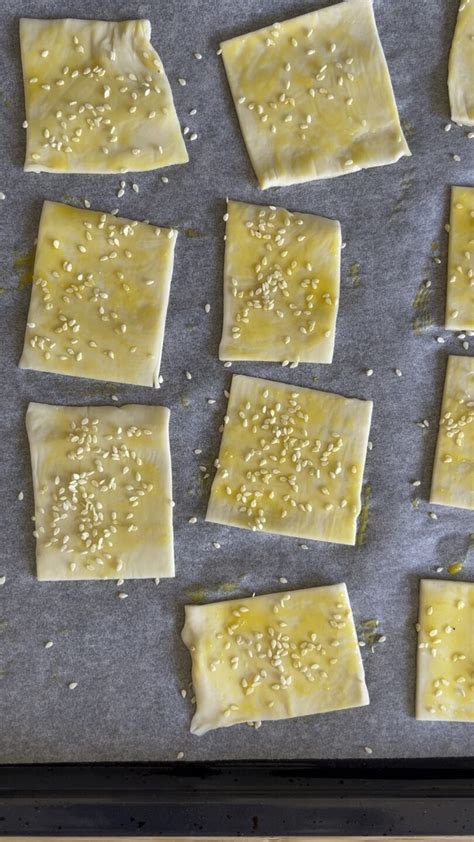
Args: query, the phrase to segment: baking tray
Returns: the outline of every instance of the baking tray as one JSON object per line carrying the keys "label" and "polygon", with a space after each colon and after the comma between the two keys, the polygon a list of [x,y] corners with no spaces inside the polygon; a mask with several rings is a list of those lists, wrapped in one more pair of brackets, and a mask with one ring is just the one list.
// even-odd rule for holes
{"label": "baking tray", "polygon": [[474,832],[474,793],[472,760],[446,757],[443,762],[403,760],[386,762],[368,761],[215,763],[22,766],[0,768],[0,835],[103,836],[228,837],[312,836],[339,837],[351,836],[426,837],[436,841],[449,834],[472,839]]}
{"label": "baking tray", "polygon": [[[3,832],[145,832],[130,820],[146,814],[147,832],[281,833],[286,820],[298,834],[319,827],[327,832],[401,832],[406,813],[413,832],[456,832],[467,827],[472,747],[472,728],[462,723],[418,723],[413,717],[418,583],[421,576],[446,576],[447,564],[465,554],[471,513],[447,508],[429,519],[429,483],[447,354],[472,352],[442,330],[446,281],[447,220],[450,186],[471,181],[472,143],[461,128],[443,131],[449,117],[446,82],[448,54],[458,1],[374,0],[375,13],[412,158],[356,175],[277,190],[259,191],[242,141],[218,50],[220,40],[326,5],[325,0],[238,0],[168,2],[104,0],[99,16],[113,20],[142,15],[152,21],[152,37],[171,82],[180,120],[199,135],[189,146],[191,163],[167,171],[133,176],[141,191],[116,199],[119,177],[33,175],[24,173],[23,105],[18,38],[19,15],[93,17],[98,13],[92,0],[7,0],[0,10],[0,186],[7,198],[0,205],[1,354],[0,458],[2,467],[0,574],[8,577],[0,593],[1,642],[0,747]],[[204,522],[210,479],[202,481],[200,462],[212,472],[231,374],[217,359],[222,309],[223,217],[226,196],[340,219],[346,246],[342,254],[341,297],[333,365],[284,369],[272,364],[234,364],[231,370],[375,401],[364,491],[366,530],[357,548],[312,543],[307,551],[295,539],[261,536]],[[73,404],[110,404],[116,396],[119,403],[156,403],[171,407],[171,443],[174,475],[177,578],[168,582],[127,582],[128,600],[118,600],[114,583],[36,583],[34,576],[34,541],[31,535],[32,489],[24,416],[28,401]],[[179,233],[163,353],[163,387],[157,391],[17,370],[29,298],[32,247],[44,198],[80,204],[86,196],[95,210],[119,207],[121,215],[176,227]],[[258,731],[242,725],[196,738],[188,732],[193,707],[179,693],[190,681],[190,660],[179,638],[185,603],[276,591],[283,574],[292,588],[346,581],[357,623],[376,614],[386,643],[362,651],[372,705],[366,708],[262,726]],[[45,660],[44,641],[54,636],[53,660]],[[464,578],[472,578],[472,559],[466,558]],[[66,688],[69,680],[80,682],[74,694]],[[182,749],[185,763],[173,762]]]}

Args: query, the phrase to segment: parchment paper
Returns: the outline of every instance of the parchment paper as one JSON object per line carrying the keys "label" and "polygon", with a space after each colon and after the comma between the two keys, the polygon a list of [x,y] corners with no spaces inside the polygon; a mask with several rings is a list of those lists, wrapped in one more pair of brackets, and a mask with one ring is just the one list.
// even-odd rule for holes
{"label": "parchment paper", "polygon": [[[375,0],[376,17],[412,156],[392,166],[291,188],[260,192],[239,131],[221,60],[215,53],[220,40],[325,5],[319,0],[174,0],[166,2],[67,0],[4,0],[0,15],[0,188],[7,196],[0,204],[1,250],[1,518],[0,574],[7,578],[0,590],[0,762],[173,760],[181,750],[187,759],[365,757],[364,745],[377,757],[465,755],[473,750],[472,725],[415,722],[414,713],[417,596],[419,577],[447,576],[446,565],[465,556],[473,513],[437,506],[438,521],[430,519],[427,499],[447,354],[473,352],[442,328],[445,294],[449,185],[469,183],[471,143],[464,128],[443,131],[449,116],[446,81],[448,56],[458,0]],[[119,600],[115,583],[39,583],[35,580],[32,487],[24,416],[28,402],[109,404],[113,394],[122,402],[158,403],[171,407],[177,578],[155,585],[153,581],[126,582],[127,599]],[[119,207],[121,215],[179,228],[179,233],[164,344],[162,388],[157,391],[17,370],[30,294],[29,261],[44,198],[79,204],[85,196],[100,211]],[[116,199],[119,176],[23,174],[24,114],[18,39],[18,17],[93,16],[108,18],[148,17],[152,24],[152,38],[170,78],[181,123],[199,134],[189,145],[190,164],[125,179],[141,189]],[[301,541],[203,523],[210,484],[198,467],[216,459],[231,370],[374,400],[375,407],[365,479],[371,486],[369,518],[362,545],[355,548]],[[362,649],[371,704],[366,708],[261,726],[258,731],[244,725],[212,732],[201,738],[190,735],[190,659],[180,639],[184,603],[346,581],[359,630],[363,620],[378,617],[386,642]],[[228,370],[216,358],[221,326],[225,196],[339,218],[347,245],[343,253],[340,303],[334,363],[285,369],[276,364],[235,364]],[[423,280],[432,282],[425,302],[416,296]],[[461,578],[473,578],[473,559],[467,561]],[[424,433],[415,423],[424,418],[430,423]]]}

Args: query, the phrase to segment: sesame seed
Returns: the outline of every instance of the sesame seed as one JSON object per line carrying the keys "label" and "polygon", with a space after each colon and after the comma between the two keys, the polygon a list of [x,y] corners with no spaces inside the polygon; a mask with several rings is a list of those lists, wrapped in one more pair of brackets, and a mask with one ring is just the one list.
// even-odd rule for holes
{"label": "sesame seed", "polygon": [[176,756],[176,759],[179,760],[183,759],[184,757],[185,756],[183,751],[179,751]]}
{"label": "sesame seed", "polygon": [[124,599],[128,598],[128,594],[124,592],[119,592],[118,594],[118,598],[120,599]]}
{"label": "sesame seed", "polygon": [[373,749],[368,746],[364,746],[364,751],[369,755],[373,753]]}
{"label": "sesame seed", "polygon": [[190,138],[189,136],[190,141],[194,141],[196,140],[198,136],[196,132],[192,132],[194,133],[191,133]]}
{"label": "sesame seed", "polygon": [[398,368],[394,369],[395,374],[399,377],[403,376],[402,375],[402,371]]}
{"label": "sesame seed", "polygon": [[44,643],[44,648],[46,649],[48,649],[54,646],[53,641],[49,640]]}
{"label": "sesame seed", "polygon": [[208,303],[206,303],[204,307],[205,312],[208,313],[209,313],[211,309],[211,305]]}
{"label": "sesame seed", "polygon": [[189,524],[193,524],[197,523],[197,517],[193,516],[189,518],[188,521]]}
{"label": "sesame seed", "polygon": [[458,162],[462,161],[461,160],[461,157],[457,154],[453,154],[452,157],[453,161]]}
{"label": "sesame seed", "polygon": [[17,498],[20,502],[21,501],[24,499],[24,492],[22,491],[21,490],[18,494]]}
{"label": "sesame seed", "polygon": [[438,518],[437,514],[436,513],[431,511],[432,512],[428,512],[428,516],[433,520],[437,520]]}
{"label": "sesame seed", "polygon": [[73,681],[68,684],[68,688],[71,690],[75,690],[78,685],[78,682]]}
{"label": "sesame seed", "polygon": [[193,55],[195,59],[200,60],[202,59],[202,54],[198,52],[194,52]]}
{"label": "sesame seed", "polygon": [[365,370],[365,373],[367,377],[370,377],[374,374],[373,369],[370,368]]}
{"label": "sesame seed", "polygon": [[451,123],[447,123],[446,125],[445,123],[444,130],[445,132],[449,132],[450,131],[452,127]]}
{"label": "sesame seed", "polygon": [[178,79],[178,83],[182,86],[186,86],[187,82],[185,81],[187,80],[181,77],[179,78]]}
{"label": "sesame seed", "polygon": [[5,575],[1,575],[3,576],[0,576],[0,586],[3,586],[5,584],[6,580],[6,576]]}

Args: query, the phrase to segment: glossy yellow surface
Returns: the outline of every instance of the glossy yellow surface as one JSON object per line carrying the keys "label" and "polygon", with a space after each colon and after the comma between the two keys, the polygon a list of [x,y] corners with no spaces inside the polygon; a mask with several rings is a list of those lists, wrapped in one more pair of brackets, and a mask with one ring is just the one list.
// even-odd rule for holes
{"label": "glossy yellow surface", "polygon": [[159,229],[147,224],[119,218],[109,214],[75,208],[54,202],[45,202],[40,220],[31,299],[20,367],[90,378],[151,386],[157,385],[177,232],[172,229]]}
{"label": "glossy yellow surface", "polygon": [[474,510],[474,357],[449,356],[448,360],[438,436],[433,469],[430,502],[448,506]]}
{"label": "glossy yellow surface", "polygon": [[451,206],[448,263],[447,294],[445,324],[447,329],[454,330],[474,330],[474,187],[454,186],[451,190]]}
{"label": "glossy yellow surface", "polygon": [[192,676],[197,708],[191,726],[191,732],[200,735],[211,729],[249,721],[276,720],[361,706],[370,703],[349,599],[345,583],[331,586],[284,592],[199,606],[185,606],[186,616],[182,637],[192,656]]}
{"label": "glossy yellow surface", "polygon": [[474,583],[436,580],[421,580],[420,589],[417,677],[416,718],[426,720],[474,721]]}
{"label": "glossy yellow surface", "polygon": [[355,544],[357,518],[361,507],[361,490],[373,402],[346,398],[342,396],[241,375],[234,375],[227,409],[216,474],[212,485],[206,520],[249,529],[346,544]]}
{"label": "glossy yellow surface", "polygon": [[37,574],[39,580],[61,580],[165,577],[174,576],[172,513],[171,466],[168,436],[169,410],[163,407],[131,405],[121,407],[55,406],[32,403],[27,410],[26,423],[30,446],[34,489]]}
{"label": "glossy yellow surface", "polygon": [[246,146],[261,188],[265,188],[336,176],[370,167],[392,163],[410,153],[401,128],[388,70],[376,27],[371,0],[349,0],[224,42],[221,46],[224,63]]}
{"label": "glossy yellow surface", "polygon": [[339,298],[341,233],[339,222],[308,214],[292,213],[282,208],[266,207],[233,201],[228,201],[224,274],[224,305],[223,332],[219,352],[220,359],[227,360],[305,361],[331,363],[333,354]]}
{"label": "glossy yellow surface", "polygon": [[448,85],[452,119],[458,123],[469,126],[474,125],[474,91],[473,87],[474,69],[474,46],[473,42],[474,26],[474,0],[461,0],[449,60]]}
{"label": "glossy yellow surface", "polygon": [[48,20],[22,18],[20,22],[20,38],[27,121],[27,142],[25,169],[33,171],[111,173],[148,170],[189,161],[187,151],[182,137],[170,87],[159,57],[150,42],[150,24],[148,20],[109,21],[70,19]]}

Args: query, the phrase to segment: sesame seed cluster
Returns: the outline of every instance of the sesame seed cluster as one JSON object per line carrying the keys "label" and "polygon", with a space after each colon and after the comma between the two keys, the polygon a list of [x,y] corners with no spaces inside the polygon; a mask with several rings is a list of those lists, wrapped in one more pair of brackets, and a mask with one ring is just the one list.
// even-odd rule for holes
{"label": "sesame seed cluster", "polygon": [[312,12],[221,43],[223,60],[247,150],[261,187],[267,188],[340,175],[369,167],[389,164],[410,153],[401,128],[388,70],[377,30],[370,0],[352,0]]}
{"label": "sesame seed cluster", "polygon": [[360,401],[310,389],[296,389],[287,385],[241,375],[234,375],[232,384],[215,478],[212,486],[207,515],[208,520],[250,529],[350,544],[355,542],[357,516],[360,510],[360,496],[372,407],[371,401]]}
{"label": "sesame seed cluster", "polygon": [[339,294],[341,234],[339,222],[307,214],[294,214],[282,208],[261,206],[229,201],[226,217],[226,243],[224,273],[224,303],[223,332],[218,356],[223,360],[255,360],[311,362],[332,362]]}
{"label": "sesame seed cluster", "polygon": [[451,207],[449,233],[448,276],[445,325],[448,330],[474,330],[474,187],[454,186],[451,189]]}
{"label": "sesame seed cluster", "polygon": [[152,386],[158,383],[165,324],[177,232],[106,214],[47,201],[43,206],[38,235],[31,300],[20,367],[82,377]]}
{"label": "sesame seed cluster", "polygon": [[433,470],[430,501],[442,505],[474,509],[474,484],[473,480],[474,464],[474,359],[466,356],[449,356],[448,361]]}
{"label": "sesame seed cluster", "polygon": [[37,546],[37,575],[40,580],[94,579],[163,577],[174,575],[171,485],[171,465],[168,440],[169,409],[161,407],[131,405],[120,407],[70,407],[30,403],[26,418],[31,453],[35,498],[35,535]]}
{"label": "sesame seed cluster", "polygon": [[417,622],[418,640],[417,688],[416,713],[418,719],[429,720],[471,721],[474,717],[472,694],[472,656],[474,617],[474,583],[423,579],[421,583],[420,591],[419,617]]}
{"label": "sesame seed cluster", "polygon": [[112,173],[151,169],[187,162],[188,157],[175,109],[170,86],[160,59],[150,42],[150,22],[143,20],[114,22],[71,19],[47,20],[24,18],[19,23],[27,122],[27,144],[25,169],[31,171]]}
{"label": "sesame seed cluster", "polygon": [[250,721],[272,720],[364,705],[369,701],[351,607],[345,584],[273,594],[200,606],[187,606],[183,638],[193,657],[193,682],[198,706],[191,725],[192,732],[201,736],[212,728]]}

